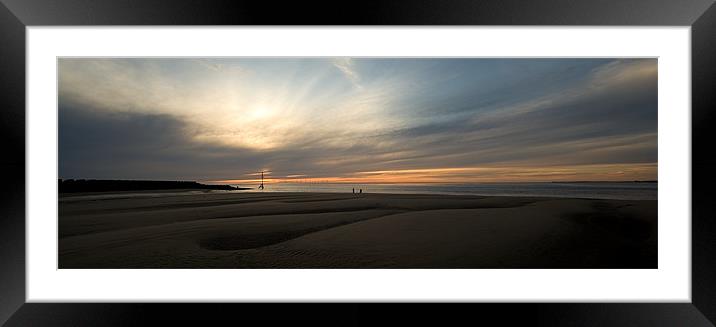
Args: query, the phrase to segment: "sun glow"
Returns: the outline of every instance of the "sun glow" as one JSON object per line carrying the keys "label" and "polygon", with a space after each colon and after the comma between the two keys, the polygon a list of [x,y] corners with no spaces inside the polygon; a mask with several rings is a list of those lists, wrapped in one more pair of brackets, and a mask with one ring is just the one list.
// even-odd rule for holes
{"label": "sun glow", "polygon": [[256,106],[248,112],[248,117],[253,120],[257,120],[268,119],[272,117],[276,111],[269,107],[263,106]]}

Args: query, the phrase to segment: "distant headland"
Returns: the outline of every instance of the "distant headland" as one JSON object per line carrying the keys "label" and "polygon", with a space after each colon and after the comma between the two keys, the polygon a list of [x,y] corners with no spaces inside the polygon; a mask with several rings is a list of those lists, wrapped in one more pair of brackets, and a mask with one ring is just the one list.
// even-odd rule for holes
{"label": "distant headland", "polygon": [[127,191],[162,190],[173,189],[194,189],[217,190],[247,190],[251,188],[244,188],[227,185],[211,185],[203,184],[193,181],[164,181],[142,180],[108,180],[86,179],[58,179],[59,193],[96,192]]}

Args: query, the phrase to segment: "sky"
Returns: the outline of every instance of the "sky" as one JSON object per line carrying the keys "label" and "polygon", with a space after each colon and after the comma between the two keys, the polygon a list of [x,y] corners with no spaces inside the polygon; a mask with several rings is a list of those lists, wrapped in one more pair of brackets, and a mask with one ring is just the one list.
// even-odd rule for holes
{"label": "sky", "polygon": [[266,171],[267,182],[426,183],[573,181],[624,181],[657,179],[657,59],[563,58],[278,58],[58,58],[59,178],[185,180],[226,183],[254,183],[260,170]]}

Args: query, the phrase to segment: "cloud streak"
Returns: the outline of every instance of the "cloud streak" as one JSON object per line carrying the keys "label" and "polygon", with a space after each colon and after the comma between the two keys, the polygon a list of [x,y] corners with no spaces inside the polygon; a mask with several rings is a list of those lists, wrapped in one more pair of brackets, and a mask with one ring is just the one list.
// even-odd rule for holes
{"label": "cloud streak", "polygon": [[333,59],[333,65],[344,74],[346,78],[358,88],[361,89],[362,87],[360,84],[360,77],[358,73],[354,68],[353,59],[346,57],[341,58],[337,58]]}

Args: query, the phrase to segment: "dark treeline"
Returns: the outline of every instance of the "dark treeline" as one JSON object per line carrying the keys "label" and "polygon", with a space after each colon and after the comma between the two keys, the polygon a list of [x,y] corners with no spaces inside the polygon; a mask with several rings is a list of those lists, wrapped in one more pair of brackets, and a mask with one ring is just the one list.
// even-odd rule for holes
{"label": "dark treeline", "polygon": [[137,180],[107,180],[63,179],[59,179],[59,193],[86,192],[130,191],[149,190],[180,189],[198,189],[221,190],[240,190],[249,188],[240,188],[227,185],[211,185],[201,184],[194,181],[159,181]]}

